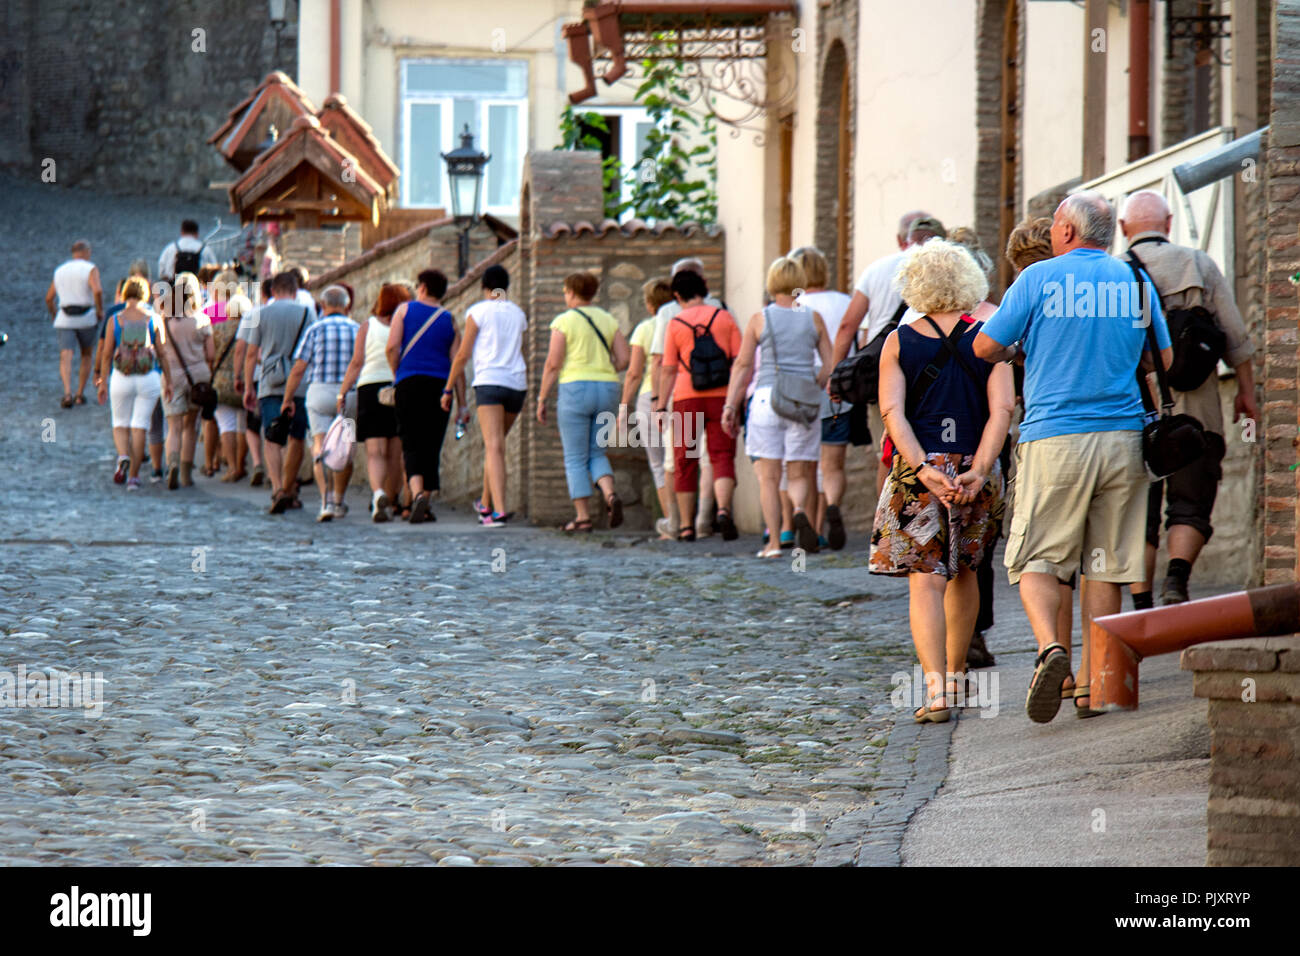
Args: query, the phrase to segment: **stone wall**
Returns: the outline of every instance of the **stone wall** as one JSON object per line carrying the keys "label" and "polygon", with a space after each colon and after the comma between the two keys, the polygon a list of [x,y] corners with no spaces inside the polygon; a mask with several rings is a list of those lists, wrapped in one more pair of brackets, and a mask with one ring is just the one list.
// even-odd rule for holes
{"label": "stone wall", "polygon": [[[296,47],[292,25],[284,31],[277,60],[266,0],[52,0],[8,0],[0,6],[0,165],[39,178],[46,160],[54,160],[55,183],[90,186],[126,194],[162,190],[173,196],[208,196],[211,181],[234,179],[235,172],[205,141],[233,106],[273,68],[296,74]],[[298,0],[288,0],[288,21],[296,24]]]}
{"label": "stone wall", "polygon": [[[639,286],[651,277],[668,275],[673,262],[686,256],[700,258],[715,288],[724,288],[724,248],[721,234],[692,229],[682,232],[672,229],[659,233],[644,229],[630,233],[615,227],[603,232],[563,233],[555,237],[533,236],[529,305],[530,327],[526,348],[532,400],[540,383],[550,339],[549,320],[565,310],[562,286],[565,276],[577,271],[590,271],[602,281],[595,302],[617,318],[626,336],[645,315]],[[546,426],[529,417],[527,421],[527,507],[531,520],[550,524],[572,516],[563,463],[563,452],[553,414],[556,396],[553,392],[548,404],[552,413]],[[625,504],[628,527],[651,528],[656,498],[644,447],[609,449],[617,490]],[[604,515],[604,505],[593,499],[592,515]]]}
{"label": "stone wall", "polygon": [[1208,807],[1207,866],[1300,866],[1300,729],[1300,637],[1217,642],[1184,650],[1181,668],[1195,671],[1194,687],[1196,696],[1209,699],[1208,716],[1212,736],[1210,789]]}

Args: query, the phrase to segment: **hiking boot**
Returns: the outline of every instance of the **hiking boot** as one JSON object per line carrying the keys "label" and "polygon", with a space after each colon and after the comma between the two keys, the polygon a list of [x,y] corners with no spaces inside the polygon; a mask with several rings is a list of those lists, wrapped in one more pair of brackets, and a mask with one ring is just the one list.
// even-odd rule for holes
{"label": "hiking boot", "polygon": [[995,657],[987,650],[983,632],[975,632],[966,656],[966,667],[973,669],[995,666]]}
{"label": "hiking boot", "polygon": [[1161,606],[1167,606],[1189,602],[1187,581],[1169,575],[1164,580],[1161,593]]}

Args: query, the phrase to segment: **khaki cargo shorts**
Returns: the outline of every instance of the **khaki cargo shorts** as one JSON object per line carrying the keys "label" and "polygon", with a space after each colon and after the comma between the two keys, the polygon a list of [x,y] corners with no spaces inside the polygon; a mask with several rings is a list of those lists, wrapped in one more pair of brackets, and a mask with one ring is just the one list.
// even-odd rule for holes
{"label": "khaki cargo shorts", "polygon": [[1016,584],[1025,572],[1051,574],[1067,584],[1077,571],[1095,580],[1120,584],[1143,581],[1148,478],[1142,459],[1140,431],[1116,431],[1073,434],[1030,441],[1017,445],[1013,515],[1008,532],[1004,560],[1010,583]]}

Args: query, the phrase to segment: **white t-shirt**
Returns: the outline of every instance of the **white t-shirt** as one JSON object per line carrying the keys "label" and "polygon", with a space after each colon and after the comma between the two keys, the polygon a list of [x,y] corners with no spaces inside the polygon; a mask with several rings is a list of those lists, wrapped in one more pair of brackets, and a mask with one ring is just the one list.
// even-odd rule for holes
{"label": "white t-shirt", "polygon": [[[796,300],[796,305],[809,308],[821,315],[825,326],[829,341],[833,344],[844,315],[851,300],[848,295],[834,290],[825,290],[819,292],[805,293]],[[851,403],[843,402],[836,407],[832,407],[828,394],[822,393],[822,417],[828,417],[838,412],[842,414],[852,408]],[[814,356],[814,372],[820,372],[822,366],[820,352]]]}
{"label": "white t-shirt", "polygon": [[467,313],[468,318],[473,319],[477,328],[472,357],[474,371],[473,386],[496,386],[522,391],[527,388],[526,366],[522,352],[522,336],[527,327],[527,320],[522,308],[507,299],[485,299],[471,306]]}
{"label": "white t-shirt", "polygon": [[[72,258],[54,270],[53,282],[60,307],[56,315],[53,327],[57,329],[76,329],[95,328],[99,322],[94,307],[94,295],[89,282],[90,273],[96,268],[94,263],[87,259]],[[86,305],[90,307],[84,314],[73,316],[63,311],[64,304],[76,306]]]}
{"label": "white t-shirt", "polygon": [[182,236],[165,246],[160,256],[158,264],[158,274],[162,277],[170,277],[174,275],[175,262],[177,251],[199,252],[200,267],[207,266],[214,266],[218,264],[215,254],[198,237],[188,236]]}
{"label": "white t-shirt", "polygon": [[316,303],[310,292],[300,287],[295,294],[295,303],[300,306],[305,306],[309,308],[309,324],[315,321],[318,317],[318,312],[316,307]]}
{"label": "white t-shirt", "polygon": [[856,285],[856,290],[868,298],[868,311],[861,326],[866,332],[866,340],[870,341],[885,327],[902,302],[901,294],[894,285],[894,278],[906,254],[906,250],[900,250],[875,261],[864,270]]}

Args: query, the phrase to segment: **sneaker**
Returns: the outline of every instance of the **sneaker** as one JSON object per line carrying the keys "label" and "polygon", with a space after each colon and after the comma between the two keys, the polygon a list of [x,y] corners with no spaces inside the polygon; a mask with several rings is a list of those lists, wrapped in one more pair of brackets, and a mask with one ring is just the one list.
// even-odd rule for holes
{"label": "sneaker", "polygon": [[654,527],[656,531],[661,537],[670,539],[674,537],[670,519],[665,517],[656,520]]}
{"label": "sneaker", "polygon": [[159,484],[163,481],[164,477],[162,470],[159,468],[154,468],[150,477],[151,484]]}
{"label": "sneaker", "polygon": [[826,509],[826,518],[828,530],[828,543],[830,548],[837,551],[843,549],[846,543],[846,533],[841,511],[839,505],[828,505]]}
{"label": "sneaker", "polygon": [[1167,606],[1189,602],[1189,595],[1187,587],[1187,582],[1175,577],[1170,576],[1165,578],[1161,593],[1161,606]]}
{"label": "sneaker", "polygon": [[506,523],[504,515],[490,514],[480,516],[480,522],[483,527],[504,527]]}
{"label": "sneaker", "polygon": [[331,521],[335,517],[332,503],[324,503],[321,508],[317,516],[316,521],[320,523]]}
{"label": "sneaker", "polygon": [[481,498],[475,498],[472,506],[480,518],[491,516],[493,512],[490,508],[486,508],[483,506]]}
{"label": "sneaker", "polygon": [[127,478],[126,485],[126,491],[131,492],[137,491],[141,488],[141,483],[138,477]]}
{"label": "sneaker", "polygon": [[779,547],[782,549],[792,549],[795,545],[795,535],[793,531],[781,531],[779,537]]}
{"label": "sneaker", "polygon": [[390,515],[389,511],[390,505],[388,497],[381,489],[380,491],[375,492],[372,502],[372,520],[376,523],[383,523],[390,520]]}
{"label": "sneaker", "polygon": [[113,477],[114,484],[124,484],[127,479],[127,473],[129,466],[129,457],[119,457]]}
{"label": "sneaker", "polygon": [[341,519],[347,515],[348,511],[348,506],[343,502],[334,502],[331,506],[333,517]]}

